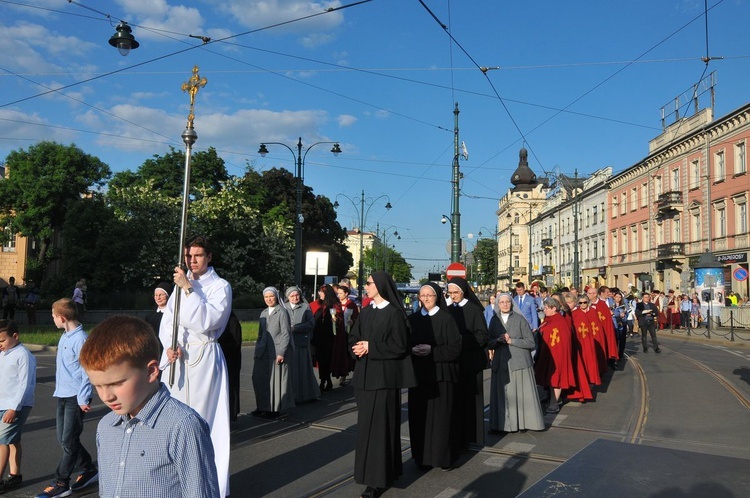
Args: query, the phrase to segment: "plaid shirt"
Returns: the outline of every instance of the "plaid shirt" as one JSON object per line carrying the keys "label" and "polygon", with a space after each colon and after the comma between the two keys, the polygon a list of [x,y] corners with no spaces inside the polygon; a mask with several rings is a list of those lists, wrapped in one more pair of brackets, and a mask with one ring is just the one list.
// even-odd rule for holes
{"label": "plaid shirt", "polygon": [[184,498],[217,498],[219,494],[218,480],[214,460],[214,453],[208,425],[194,410],[172,397],[164,384],[160,384],[160,388],[143,407],[136,417],[122,416],[112,412],[103,417],[99,424],[96,437],[99,467],[99,492],[101,497],[110,498],[169,498],[177,496]]}

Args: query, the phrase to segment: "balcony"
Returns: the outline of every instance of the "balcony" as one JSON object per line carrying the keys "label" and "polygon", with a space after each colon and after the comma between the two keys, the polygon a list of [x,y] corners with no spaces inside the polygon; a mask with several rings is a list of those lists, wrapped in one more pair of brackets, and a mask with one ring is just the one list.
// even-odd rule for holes
{"label": "balcony", "polygon": [[657,260],[674,260],[685,256],[685,243],[669,243],[667,244],[660,244],[657,249]]}
{"label": "balcony", "polygon": [[658,214],[660,217],[670,216],[678,212],[683,212],[683,195],[681,191],[671,191],[669,192],[665,192],[658,196],[656,205]]}
{"label": "balcony", "polygon": [[542,274],[545,275],[550,275],[555,273],[554,268],[554,266],[550,265],[545,265],[543,266],[542,267]]}
{"label": "balcony", "polygon": [[542,248],[546,251],[551,251],[553,247],[553,242],[551,238],[543,238],[545,239],[541,239],[541,244]]}

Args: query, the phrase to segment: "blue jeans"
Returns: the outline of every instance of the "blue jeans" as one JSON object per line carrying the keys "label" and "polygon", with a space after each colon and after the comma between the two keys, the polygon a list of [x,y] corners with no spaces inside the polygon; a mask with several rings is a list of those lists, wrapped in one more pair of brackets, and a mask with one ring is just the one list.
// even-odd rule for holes
{"label": "blue jeans", "polygon": [[56,418],[57,439],[63,450],[63,455],[56,470],[55,476],[56,480],[68,484],[72,473],[77,466],[85,470],[94,469],[91,456],[81,444],[80,439],[83,429],[83,419],[85,414],[78,405],[77,396],[65,398],[58,398]]}

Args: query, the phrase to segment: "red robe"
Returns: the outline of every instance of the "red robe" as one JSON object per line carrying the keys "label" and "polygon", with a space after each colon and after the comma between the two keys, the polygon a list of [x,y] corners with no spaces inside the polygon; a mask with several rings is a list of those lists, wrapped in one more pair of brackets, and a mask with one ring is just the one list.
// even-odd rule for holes
{"label": "red robe", "polygon": [[567,389],[575,386],[575,377],[573,367],[573,356],[571,332],[567,319],[558,313],[545,318],[539,329],[539,333],[543,341],[535,365],[535,375],[537,384],[548,387]]}
{"label": "red robe", "polygon": [[603,325],[606,342],[606,350],[607,358],[618,360],[619,358],[619,354],[617,340],[614,328],[613,315],[606,301],[600,299],[593,305],[598,312],[598,316]]}
{"label": "red robe", "polygon": [[584,311],[577,307],[572,312],[573,321],[576,333],[574,337],[574,349],[577,349],[580,355],[581,363],[586,375],[587,383],[600,385],[601,383],[597,353],[597,344],[593,334],[594,329],[600,329],[598,318],[596,314],[593,310]]}

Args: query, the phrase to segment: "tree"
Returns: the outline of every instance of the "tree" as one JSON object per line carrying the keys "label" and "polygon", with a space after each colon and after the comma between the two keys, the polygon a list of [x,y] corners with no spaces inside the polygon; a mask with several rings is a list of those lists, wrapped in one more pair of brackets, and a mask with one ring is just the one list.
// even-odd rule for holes
{"label": "tree", "polygon": [[406,262],[402,255],[394,249],[389,247],[385,247],[386,253],[384,262],[383,255],[383,246],[375,246],[377,247],[364,249],[363,260],[365,271],[367,273],[385,268],[385,270],[393,277],[396,282],[408,282],[413,278],[411,273],[412,265]]}
{"label": "tree", "polygon": [[490,238],[480,238],[477,242],[473,252],[475,264],[474,273],[475,279],[479,285],[495,285],[497,280],[497,240]]}
{"label": "tree", "polygon": [[67,146],[43,140],[25,150],[11,151],[6,160],[6,178],[0,182],[0,223],[8,229],[5,236],[13,236],[17,233],[38,240],[40,245],[37,260],[38,266],[43,269],[50,258],[50,248],[55,236],[61,229],[70,205],[92,190],[103,186],[110,173],[109,167],[96,157],[86,154],[73,144]]}
{"label": "tree", "polygon": [[[136,172],[127,171],[115,173],[110,183],[110,187],[122,188],[145,184],[150,181],[153,188],[157,189],[168,196],[181,198],[184,188],[185,153],[170,146],[170,152],[162,156],[156,155],[144,162]],[[217,191],[228,178],[228,174],[223,159],[219,156],[214,148],[210,146],[209,150],[194,152],[191,157],[191,195],[199,195],[200,188],[207,188],[211,191]]]}

